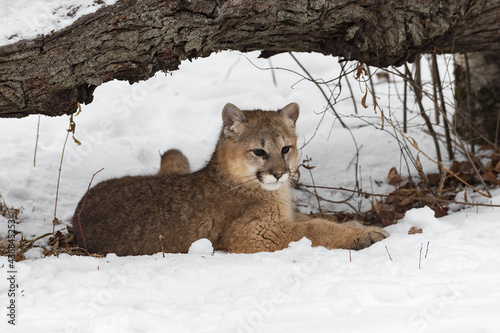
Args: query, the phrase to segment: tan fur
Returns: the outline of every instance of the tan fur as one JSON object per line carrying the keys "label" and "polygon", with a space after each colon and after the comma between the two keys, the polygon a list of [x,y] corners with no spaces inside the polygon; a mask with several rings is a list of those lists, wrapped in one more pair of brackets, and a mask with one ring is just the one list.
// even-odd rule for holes
{"label": "tan fur", "polygon": [[162,154],[161,158],[161,162],[160,169],[157,175],[164,176],[183,175],[191,173],[189,162],[186,156],[180,151],[176,149],[171,149]]}
{"label": "tan fur", "polygon": [[317,218],[309,219],[304,215],[296,214],[292,201],[290,179],[296,170],[297,156],[295,125],[299,112],[298,104],[292,103],[277,112],[256,110],[252,111],[242,111],[230,103],[226,105],[222,114],[224,124],[215,150],[210,161],[204,168],[194,173],[186,174],[185,164],[180,152],[171,153],[173,168],[162,165],[165,170],[158,175],[130,177],[109,180],[99,184],[90,191],[79,221],[77,215],[83,203],[83,197],[76,210],[73,219],[75,237],[78,243],[83,246],[83,232],[89,252],[125,255],[154,254],[163,249],[167,252],[187,252],[191,243],[201,238],[208,238],[216,250],[241,253],[279,250],[287,247],[290,242],[306,237],[312,241],[313,246],[324,246],[329,249],[340,248],[361,249],[385,238],[389,235],[379,228],[340,224]]}

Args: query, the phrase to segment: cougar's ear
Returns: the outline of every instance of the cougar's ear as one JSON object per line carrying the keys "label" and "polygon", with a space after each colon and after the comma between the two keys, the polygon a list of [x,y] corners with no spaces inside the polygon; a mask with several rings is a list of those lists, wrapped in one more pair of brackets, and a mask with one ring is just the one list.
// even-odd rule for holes
{"label": "cougar's ear", "polygon": [[300,110],[299,105],[296,103],[290,103],[284,107],[279,111],[278,112],[281,116],[291,120],[293,124],[293,128],[299,116]]}
{"label": "cougar's ear", "polygon": [[222,116],[224,127],[224,132],[226,135],[230,135],[233,133],[237,133],[239,128],[241,127],[241,123],[248,122],[246,117],[241,110],[231,103],[227,103],[224,107],[222,112]]}

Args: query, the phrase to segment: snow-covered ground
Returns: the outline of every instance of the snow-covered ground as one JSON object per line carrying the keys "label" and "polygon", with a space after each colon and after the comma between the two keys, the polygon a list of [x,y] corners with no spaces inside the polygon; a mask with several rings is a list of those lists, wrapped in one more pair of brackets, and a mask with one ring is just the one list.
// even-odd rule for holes
{"label": "snow-covered ground", "polygon": [[[199,243],[191,253],[128,257],[109,256],[100,259],[65,255],[43,258],[38,248],[27,253],[28,260],[15,263],[13,274],[6,257],[0,257],[0,332],[369,332],[500,332],[500,209],[490,207],[459,207],[455,205],[450,215],[436,220],[429,208],[413,209],[397,224],[386,228],[391,237],[367,249],[356,252],[311,247],[306,238],[279,252],[244,255],[217,252],[212,254],[209,244]],[[75,117],[77,139],[83,143],[78,147],[70,136],[65,151],[60,183],[57,217],[64,222],[55,229],[64,229],[69,222],[78,201],[85,192],[93,173],[103,168],[92,183],[126,174],[155,174],[159,165],[159,152],[174,147],[182,149],[191,161],[193,169],[201,168],[212,152],[221,123],[220,112],[228,101],[242,108],[276,109],[294,101],[302,106],[298,126],[302,159],[312,158],[314,182],[318,185],[354,188],[356,147],[348,130],[343,129],[330,111],[325,114],[326,102],[315,85],[290,71],[275,69],[276,85],[269,69],[270,63],[253,53],[222,52],[207,58],[183,63],[179,71],[169,74],[158,74],[148,81],[130,86],[123,82],[108,83],[97,89],[94,101]],[[51,232],[60,159],[69,117],[41,118],[36,163],[33,167],[38,116],[0,120],[0,192],[10,206],[25,208],[15,228],[29,239]],[[367,124],[366,119],[380,125],[380,112],[362,108],[360,103],[365,87],[355,82],[350,74],[351,82],[357,100],[359,113],[356,117],[345,81],[335,107],[351,130],[359,149],[358,178],[363,189],[375,193],[388,193],[394,188],[385,181],[389,169],[395,165],[406,176],[399,146],[388,123],[383,131]],[[395,122],[401,119],[401,89],[380,78],[374,81],[379,103]],[[336,59],[314,54],[297,54],[298,58],[314,77],[328,80],[339,76],[340,67]],[[434,147],[413,111],[409,136],[418,142],[420,149],[433,156]],[[272,57],[273,66],[302,71],[288,54]],[[304,212],[317,209],[315,199],[296,192]],[[341,200],[350,194],[337,191],[322,191],[322,195],[332,200]],[[9,304],[15,299],[16,327],[8,324]],[[370,199],[355,197],[354,207],[370,208]],[[7,236],[8,220],[0,216],[0,239]],[[349,206],[324,203],[323,209],[348,210]],[[437,167],[421,156],[425,172],[434,171]],[[9,296],[11,274],[15,276],[15,298]],[[500,205],[500,190],[494,190],[491,204]],[[301,182],[311,184],[310,173],[303,168]],[[407,235],[412,226],[422,227],[423,234]],[[469,199],[490,202],[468,193]]]}

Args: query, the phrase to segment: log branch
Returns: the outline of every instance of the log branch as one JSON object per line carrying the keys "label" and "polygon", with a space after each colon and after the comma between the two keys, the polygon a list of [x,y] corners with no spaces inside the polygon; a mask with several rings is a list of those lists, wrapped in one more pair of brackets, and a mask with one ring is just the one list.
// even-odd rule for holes
{"label": "log branch", "polygon": [[208,56],[222,50],[237,50],[245,52],[260,50],[262,58],[289,51],[322,53],[381,67],[401,64],[405,61],[412,61],[417,53],[444,53],[486,50],[500,50],[500,2],[488,0],[458,0],[442,1],[420,0],[367,0],[361,1],[335,0],[217,0],[118,0],[114,5],[102,8],[95,13],[82,17],[69,27],[38,38],[0,47],[0,117],[23,117],[32,114],[41,114],[54,116],[75,113],[78,102],[87,104],[92,101],[94,89],[103,83],[115,79],[128,81],[132,83],[148,79],[158,71],[175,71],[182,60]]}

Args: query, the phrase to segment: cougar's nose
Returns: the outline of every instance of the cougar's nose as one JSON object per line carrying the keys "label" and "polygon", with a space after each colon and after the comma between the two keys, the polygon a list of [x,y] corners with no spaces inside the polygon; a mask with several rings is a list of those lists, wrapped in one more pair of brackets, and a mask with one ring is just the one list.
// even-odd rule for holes
{"label": "cougar's nose", "polygon": [[280,173],[272,173],[274,177],[278,180],[282,177],[284,173],[282,172]]}

